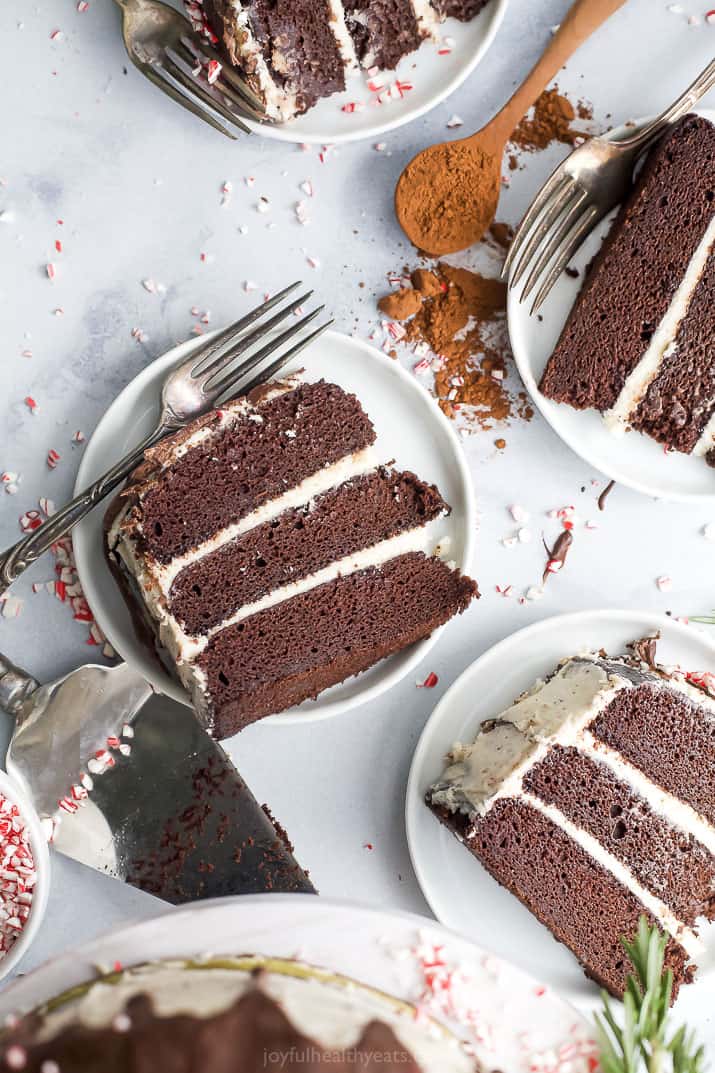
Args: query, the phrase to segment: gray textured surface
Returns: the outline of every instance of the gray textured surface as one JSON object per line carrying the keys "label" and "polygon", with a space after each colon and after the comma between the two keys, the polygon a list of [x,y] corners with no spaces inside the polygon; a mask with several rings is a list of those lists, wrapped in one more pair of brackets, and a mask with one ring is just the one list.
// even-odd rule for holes
{"label": "gray textured surface", "polygon": [[[568,6],[563,0],[513,0],[495,44],[463,89],[424,119],[385,137],[388,151],[377,153],[370,142],[342,147],[321,164],[315,151],[250,138],[233,146],[170,104],[128,66],[119,37],[117,12],[109,0],[90,0],[90,11],[79,15],[74,0],[2,5],[3,75],[0,209],[15,215],[0,227],[0,422],[0,467],[24,476],[17,496],[0,495],[0,539],[4,545],[18,538],[18,516],[43,494],[59,502],[70,494],[80,450],[69,443],[76,428],[88,436],[111,399],[152,357],[187,336],[194,322],[189,308],[210,309],[215,326],[246,308],[256,296],[243,293],[246,279],[269,291],[300,275],[319,289],[342,329],[367,335],[376,324],[374,296],[385,291],[385,275],[413,259],[393,219],[390,197],[400,168],[418,148],[445,135],[446,121],[457,112],[470,130],[488,118],[535,57]],[[465,439],[482,515],[476,573],[485,597],[441,638],[422,671],[440,674],[436,690],[416,690],[414,680],[404,681],[379,703],[334,720],[301,728],[252,727],[235,742],[234,757],[255,791],[286,825],[323,893],[427,911],[411,872],[403,830],[403,791],[413,745],[435,701],[468,663],[493,642],[532,620],[566,610],[599,606],[652,608],[684,615],[706,611],[715,601],[705,582],[711,578],[715,545],[702,538],[701,527],[715,519],[715,507],[669,506],[617,488],[599,516],[590,472],[539,419],[503,430],[509,447],[497,457],[492,441],[502,430]],[[596,121],[608,125],[656,111],[681,89],[713,54],[715,26],[691,26],[666,10],[665,0],[632,0],[576,57],[559,80],[563,90],[594,103]],[[54,889],[45,927],[24,968],[122,921],[155,913],[157,902],[56,858]],[[20,619],[0,622],[0,647],[39,676],[52,676],[91,657],[84,628],[47,594],[31,595],[28,578],[17,589],[26,602]],[[519,593],[538,580],[544,562],[539,535],[557,532],[545,511],[571,502],[600,525],[596,532],[579,532],[564,575],[551,580],[544,600],[524,606],[496,595],[495,585],[513,584]],[[558,155],[536,157],[517,175],[499,215],[516,219]],[[532,512],[533,542],[507,551],[499,539],[515,530],[507,509],[515,501]],[[681,1002],[715,1044],[706,990]],[[293,212],[304,178],[315,184],[310,227],[300,227]],[[235,184],[231,206],[220,208],[220,186],[228,178]],[[148,277],[167,285],[164,296],[149,294],[140,283]],[[63,455],[57,470],[49,473],[44,459],[51,446]],[[260,216],[254,206],[261,193],[271,198],[271,213]],[[44,265],[54,259],[60,268],[55,283],[47,281]],[[655,578],[671,574],[673,591],[660,593]],[[41,405],[33,417],[22,402],[28,393]],[[137,326],[150,336],[141,346],[129,334]],[[32,578],[51,577],[48,563],[35,567]],[[319,257],[321,268],[309,268],[305,253]],[[52,250],[57,237],[64,243],[61,256]]]}

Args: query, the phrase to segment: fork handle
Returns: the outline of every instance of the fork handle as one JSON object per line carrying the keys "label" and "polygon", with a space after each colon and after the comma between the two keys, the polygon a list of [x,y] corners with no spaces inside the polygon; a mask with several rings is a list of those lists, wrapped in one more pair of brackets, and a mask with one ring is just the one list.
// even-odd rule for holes
{"label": "fork handle", "polygon": [[654,120],[648,124],[636,135],[619,143],[623,148],[644,150],[661,137],[665,128],[681,118],[715,85],[715,61],[713,59],[680,97],[675,101]]}
{"label": "fork handle", "polygon": [[626,0],[576,0],[547,46],[543,54],[521,85],[506,104],[487,126],[502,137],[498,139],[503,145],[524,115],[574,52],[614,13],[623,6]]}
{"label": "fork handle", "polygon": [[4,593],[16,579],[57,541],[63,537],[103,499],[117,487],[141,461],[145,451],[160,439],[168,429],[160,425],[135,448],[75,498],[13,546],[0,555],[0,596]]}

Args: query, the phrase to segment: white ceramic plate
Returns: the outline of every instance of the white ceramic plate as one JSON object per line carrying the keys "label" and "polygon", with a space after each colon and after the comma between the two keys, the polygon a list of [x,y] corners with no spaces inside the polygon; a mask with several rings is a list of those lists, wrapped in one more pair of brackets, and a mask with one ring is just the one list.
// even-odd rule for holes
{"label": "white ceramic plate", "polygon": [[[307,113],[283,124],[258,124],[246,121],[249,126],[262,137],[297,143],[335,144],[379,136],[422,116],[456,90],[471,73],[485,54],[496,34],[506,11],[508,0],[490,0],[485,9],[468,24],[450,18],[441,27],[442,44],[426,41],[418,51],[405,57],[394,72],[382,72],[374,79],[369,79],[364,72],[350,79],[346,91],[320,101]],[[411,89],[381,104],[377,103],[377,94],[368,90],[368,80],[388,88],[398,81],[412,85]],[[453,41],[449,54],[439,54],[447,37]],[[358,110],[351,112],[342,111],[345,105],[357,104]]]}
{"label": "white ceramic plate", "polygon": [[[547,361],[555,346],[581,286],[584,269],[598,250],[613,218],[612,213],[589,237],[572,262],[580,274],[575,280],[563,273],[540,311],[543,321],[529,315],[529,303],[520,304],[516,297],[518,289],[510,292],[508,302],[508,326],[516,364],[526,387],[539,410],[561,439],[588,463],[611,479],[649,495],[675,500],[701,500],[715,498],[715,471],[701,458],[694,458],[675,452],[665,454],[661,445],[647,436],[632,431],[619,438],[609,432],[599,414],[594,410],[578,411],[566,405],[553,402],[540,393],[538,385]],[[700,109],[698,113],[715,122],[715,111]],[[612,131],[613,137],[623,136],[627,129],[622,127]]]}
{"label": "white ceramic plate", "polygon": [[[441,825],[424,804],[424,793],[443,771],[445,755],[456,741],[473,741],[480,723],[505,708],[538,678],[551,672],[562,658],[580,651],[604,648],[610,655],[620,654],[629,642],[660,629],[658,660],[665,664],[680,664],[684,669],[715,671],[715,643],[707,636],[658,614],[608,610],[582,612],[553,617],[521,630],[491,648],[468,668],[442,698],[425,727],[414,756],[408,784],[406,809],[408,841],[413,865],[424,894],[439,921],[494,949],[495,953],[538,975],[572,1001],[588,1003],[597,992],[594,984],[587,980],[573,955],[550,934],[515,897],[497,884],[479,862]],[[703,924],[700,932],[709,949],[698,960],[700,980],[715,969],[715,926]]]}
{"label": "white ceramic plate", "polygon": [[[108,935],[56,959],[18,980],[0,995],[0,1016],[27,1011],[69,988],[95,978],[97,967],[120,961],[124,967],[161,958],[183,958],[208,954],[256,954],[287,958],[296,957],[309,964],[340,973],[409,1003],[419,1002],[423,986],[417,958],[409,952],[424,942],[444,944],[443,959],[469,975],[479,1004],[478,1032],[471,1038],[484,1067],[510,1073],[528,1073],[530,1068],[554,1069],[554,1053],[590,1038],[590,1026],[571,1007],[521,972],[430,921],[411,914],[376,910],[310,896],[275,894],[222,899],[179,910]],[[587,1073],[587,1064],[583,1057],[568,1064],[569,1073]],[[458,1032],[459,1028],[435,1013],[436,1017]]]}
{"label": "white ceramic plate", "polygon": [[[446,535],[451,539],[450,558],[464,571],[468,573],[476,530],[476,509],[471,483],[460,444],[451,426],[431,397],[397,362],[363,342],[329,330],[301,354],[292,367],[305,369],[305,380],[327,379],[356,394],[376,427],[378,459],[385,462],[395,459],[397,467],[410,469],[437,486],[452,509],[450,517],[431,522],[436,542]],[[105,559],[102,525],[105,503],[75,528],[73,539],[78,571],[86,595],[98,623],[117,652],[149,680],[157,690],[185,703],[189,701],[181,686],[164,671],[136,634],[131,617]],[[76,491],[86,487],[154,427],[162,378],[172,365],[184,359],[200,341],[190,339],[151,364],[129,384],[105,413],[87,447],[77,475]],[[319,698],[268,719],[284,722],[329,716],[374,698],[410,672],[424,657],[439,636],[439,629],[425,640],[381,662],[364,673],[326,691]]]}

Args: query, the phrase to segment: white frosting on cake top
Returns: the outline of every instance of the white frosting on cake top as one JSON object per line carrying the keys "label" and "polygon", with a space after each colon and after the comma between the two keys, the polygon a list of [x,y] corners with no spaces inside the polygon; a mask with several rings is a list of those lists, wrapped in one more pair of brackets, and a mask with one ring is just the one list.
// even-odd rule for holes
{"label": "white frosting on cake top", "polygon": [[149,994],[157,1016],[164,1017],[183,1013],[203,1019],[221,1013],[256,986],[278,1003],[294,1026],[326,1049],[345,1049],[354,1045],[370,1021],[378,1020],[388,1025],[426,1073],[474,1073],[475,1064],[454,1036],[435,1021],[423,1016],[417,1020],[411,1007],[344,978],[325,979],[325,974],[295,962],[295,969],[308,975],[292,975],[276,971],[262,971],[258,982],[246,969],[223,967],[188,967],[183,962],[160,962],[127,970],[114,982],[96,982],[80,997],[58,1006],[45,1016],[40,1032],[40,1040],[50,1039],[64,1027],[77,1022],[95,1028],[107,1027],[124,1011],[129,1000],[139,994]]}

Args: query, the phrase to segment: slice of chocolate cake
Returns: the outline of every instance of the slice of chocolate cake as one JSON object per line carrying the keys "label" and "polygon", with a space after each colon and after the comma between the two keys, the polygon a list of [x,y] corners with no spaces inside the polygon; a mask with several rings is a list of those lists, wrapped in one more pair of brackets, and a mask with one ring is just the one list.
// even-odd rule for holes
{"label": "slice of chocolate cake", "polygon": [[393,70],[402,57],[416,49],[429,34],[435,22],[429,3],[422,5],[422,16],[418,16],[418,5],[399,0],[344,0],[346,24],[351,35],[360,64],[367,69],[374,67],[380,70]]}
{"label": "slice of chocolate cake", "polygon": [[351,76],[358,76],[361,69],[370,77],[377,70],[393,70],[403,58],[416,50],[427,39],[437,40],[440,23],[450,15],[466,23],[478,15],[490,0],[184,0],[194,27],[222,49],[229,63],[239,67],[253,89],[264,102],[269,119],[284,121],[311,108],[317,101],[345,89]]}
{"label": "slice of chocolate cake", "polygon": [[142,965],[104,977],[53,999],[45,1008],[29,1014],[0,1036],[0,1071],[23,1070],[29,1073],[255,1073],[262,1069],[299,1073],[363,1071],[367,1073],[477,1073],[477,1064],[456,1036],[426,1014],[352,980],[297,962],[272,958],[227,956],[185,962],[177,960]]}
{"label": "slice of chocolate cake", "polygon": [[715,700],[685,679],[630,659],[587,655],[566,659],[548,680],[538,682],[505,711],[483,723],[473,744],[455,745],[443,775],[427,794],[427,805],[501,884],[517,896],[578,958],[589,975],[616,996],[622,996],[630,968],[619,938],[635,936],[641,914],[669,934],[665,963],[673,970],[676,991],[695,971],[689,960],[703,948],[695,930],[698,918],[715,919]]}
{"label": "slice of chocolate cake", "polygon": [[374,429],[356,397],[333,384],[287,381],[267,386],[188,427],[151,450],[107,515],[109,557],[130,601],[155,640],[160,655],[186,687],[204,724],[222,739],[257,719],[300,703],[424,637],[470,603],[477,586],[437,557],[430,524],[450,511],[437,490],[411,473],[374,465]]}
{"label": "slice of chocolate cake", "polygon": [[691,114],[676,124],[651,153],[590,271],[543,375],[539,388],[547,397],[579,409],[594,408],[602,412],[609,428],[617,434],[633,427],[675,450],[705,457],[715,444],[715,353],[711,345],[715,326],[715,125],[703,118]]}
{"label": "slice of chocolate cake", "polygon": [[356,66],[356,59],[341,6],[330,0],[197,0],[202,4],[208,27],[224,50],[229,61],[242,69],[252,87],[263,100],[270,118],[284,120],[309,109],[320,99],[345,89],[347,71]]}

